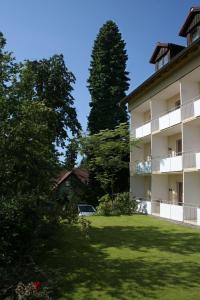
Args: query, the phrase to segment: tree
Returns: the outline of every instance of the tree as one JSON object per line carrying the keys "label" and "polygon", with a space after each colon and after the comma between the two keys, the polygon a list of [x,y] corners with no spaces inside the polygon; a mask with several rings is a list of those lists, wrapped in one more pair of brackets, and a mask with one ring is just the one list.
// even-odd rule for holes
{"label": "tree", "polygon": [[68,170],[70,170],[74,168],[75,166],[78,153],[78,144],[77,139],[73,138],[74,139],[71,139],[66,147],[65,159],[64,163],[64,167]]}
{"label": "tree", "polygon": [[[122,123],[113,130],[108,130],[108,129],[100,131],[98,134],[91,135],[84,137],[80,140],[81,153],[87,157],[90,157],[88,164],[89,171],[94,173],[94,177],[101,186],[104,192],[112,195],[123,190],[128,190],[129,158],[130,147],[129,140],[128,126],[126,123]],[[137,142],[133,141],[133,145]]]}
{"label": "tree", "polygon": [[0,272],[3,277],[0,287],[4,283],[8,284],[12,273],[15,283],[16,275],[20,276],[25,273],[23,266],[27,264],[27,260],[33,253],[34,249],[38,249],[41,243],[37,241],[45,231],[48,236],[49,228],[58,217],[57,213],[59,205],[57,205],[52,188],[60,166],[56,144],[64,145],[65,139],[72,135],[78,136],[80,127],[74,106],[74,100],[71,94],[75,78],[65,65],[63,55],[56,55],[51,58],[33,62],[17,63],[11,53],[5,51],[6,40],[0,32],[0,153],[0,178],[1,182],[0,189]]}
{"label": "tree", "polygon": [[88,119],[88,127],[90,134],[94,134],[104,129],[113,129],[122,122],[127,122],[128,118],[126,105],[119,106],[119,101],[125,97],[125,92],[128,90],[129,84],[128,72],[126,72],[126,68],[127,56],[125,48],[125,42],[122,40],[121,35],[117,26],[113,21],[107,21],[100,30],[94,43],[92,54],[92,58],[89,69],[90,75],[88,81],[88,86],[91,97],[90,105],[91,109]]}
{"label": "tree", "polygon": [[64,61],[63,55],[55,55],[50,58],[37,61],[27,61],[22,67],[20,71],[20,81],[18,87],[18,93],[21,99],[30,99],[42,102],[54,112],[48,122],[48,126],[52,136],[52,142],[56,142],[56,144],[64,147],[67,138],[69,138],[69,131],[71,131],[72,135],[77,137],[81,129],[81,125],[78,121],[75,107],[74,106],[74,99],[71,93],[73,90],[72,84],[75,84],[75,76],[67,68]]}

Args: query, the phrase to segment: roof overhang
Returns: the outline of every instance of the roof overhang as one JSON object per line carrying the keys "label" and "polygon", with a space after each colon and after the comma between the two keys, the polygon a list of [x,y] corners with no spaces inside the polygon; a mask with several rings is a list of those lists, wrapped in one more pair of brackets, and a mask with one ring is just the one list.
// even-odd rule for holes
{"label": "roof overhang", "polygon": [[200,13],[200,7],[192,7],[190,10],[190,11],[187,17],[185,22],[182,27],[179,33],[179,36],[186,37],[187,33],[187,29],[192,20],[196,13]]}
{"label": "roof overhang", "polygon": [[155,85],[168,76],[181,64],[185,63],[190,60],[192,54],[197,52],[198,50],[200,53],[200,38],[199,38],[189,46],[185,48],[180,52],[173,58],[172,58],[170,62],[165,65],[146,80],[129,94],[120,101],[120,104],[129,103],[129,101],[135,98],[137,98],[143,95],[150,89]]}

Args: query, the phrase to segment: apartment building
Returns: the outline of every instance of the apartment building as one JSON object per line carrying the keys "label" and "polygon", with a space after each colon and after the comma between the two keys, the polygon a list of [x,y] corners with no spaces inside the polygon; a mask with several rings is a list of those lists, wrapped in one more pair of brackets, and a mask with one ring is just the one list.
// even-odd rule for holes
{"label": "apartment building", "polygon": [[155,65],[155,73],[129,94],[126,98],[121,101],[127,101],[131,117],[131,138],[135,138],[140,140],[139,147],[131,150],[130,161],[130,191],[133,196],[143,200],[146,211],[151,214],[170,219],[187,222],[194,224],[200,225],[200,7],[192,7],[180,31],[179,35],[186,39],[187,46],[185,47],[169,43],[158,43],[149,62]]}

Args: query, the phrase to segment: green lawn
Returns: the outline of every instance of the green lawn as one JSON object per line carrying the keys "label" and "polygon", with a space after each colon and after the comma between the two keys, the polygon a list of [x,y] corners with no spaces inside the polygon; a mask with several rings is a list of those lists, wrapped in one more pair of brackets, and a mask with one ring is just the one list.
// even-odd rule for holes
{"label": "green lawn", "polygon": [[181,225],[177,225],[148,216],[138,216],[104,217],[89,217],[92,222],[92,227],[89,240],[84,240],[76,226],[71,227],[64,225],[53,241],[51,241],[47,252],[42,259],[42,264],[45,269],[52,268],[54,279],[58,281],[58,294],[53,297],[53,299],[60,299],[89,300],[96,299],[101,300],[122,299],[142,299],[149,300],[153,299],[172,300],[200,300],[200,229],[186,227]]}

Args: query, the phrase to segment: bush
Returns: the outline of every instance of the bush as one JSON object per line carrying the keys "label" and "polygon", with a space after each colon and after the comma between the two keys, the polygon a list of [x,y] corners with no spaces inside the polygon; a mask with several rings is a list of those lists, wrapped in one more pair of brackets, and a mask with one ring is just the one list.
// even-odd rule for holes
{"label": "bush", "polygon": [[130,215],[136,211],[137,207],[137,203],[134,199],[130,199],[130,196],[128,192],[122,192],[124,193],[120,193],[116,194],[115,198],[114,199],[114,210],[120,214]]}
{"label": "bush", "polygon": [[113,201],[109,194],[106,194],[100,198],[99,201],[99,206],[97,208],[97,214],[100,215],[108,216],[112,214],[113,205]]}
{"label": "bush", "polygon": [[99,203],[100,203],[97,209],[97,214],[100,215],[108,216],[111,215],[122,215],[122,214],[126,215],[130,215],[135,212],[136,212],[137,208],[137,203],[135,199],[130,199],[130,196],[128,192],[122,192],[124,193],[119,193],[114,196],[113,198],[109,195],[107,194],[102,197],[99,199]]}

